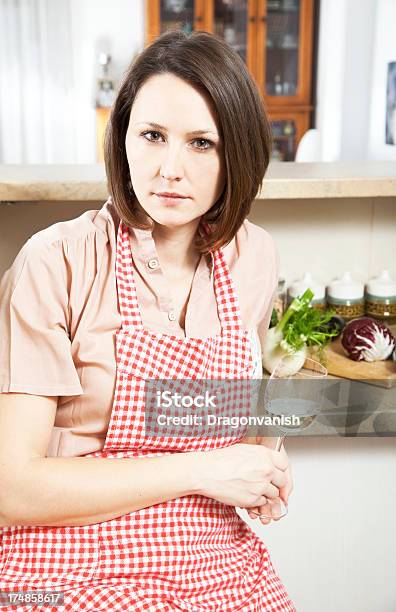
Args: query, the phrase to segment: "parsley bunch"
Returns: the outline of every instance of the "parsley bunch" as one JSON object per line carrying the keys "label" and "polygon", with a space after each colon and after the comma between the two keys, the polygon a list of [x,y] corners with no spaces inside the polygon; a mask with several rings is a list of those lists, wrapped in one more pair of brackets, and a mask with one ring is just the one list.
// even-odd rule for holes
{"label": "parsley bunch", "polygon": [[331,331],[325,326],[336,313],[330,310],[323,313],[309,305],[314,295],[311,289],[307,289],[302,295],[294,299],[291,303],[281,319],[275,326],[276,332],[282,332],[283,338],[281,344],[291,352],[293,353],[300,350],[305,346],[313,346],[319,349],[319,356],[323,357],[323,348],[330,342],[331,338],[337,336],[339,332],[336,330]]}

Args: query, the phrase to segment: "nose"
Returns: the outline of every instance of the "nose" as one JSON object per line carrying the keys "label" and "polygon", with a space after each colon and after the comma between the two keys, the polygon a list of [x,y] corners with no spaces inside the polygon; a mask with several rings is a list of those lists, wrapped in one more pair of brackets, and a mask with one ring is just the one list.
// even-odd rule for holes
{"label": "nose", "polygon": [[183,170],[181,156],[180,152],[177,147],[168,146],[164,154],[160,169],[160,173],[162,177],[168,180],[180,180],[183,176]]}

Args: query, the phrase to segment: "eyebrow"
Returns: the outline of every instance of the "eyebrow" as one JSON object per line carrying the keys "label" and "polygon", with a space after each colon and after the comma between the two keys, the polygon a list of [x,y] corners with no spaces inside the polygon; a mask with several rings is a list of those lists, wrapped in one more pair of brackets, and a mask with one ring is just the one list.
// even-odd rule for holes
{"label": "eyebrow", "polygon": [[[187,135],[196,135],[200,134],[209,133],[213,134],[218,137],[218,134],[212,130],[210,129],[203,129],[201,130],[195,130],[187,133]],[[163,126],[161,126],[161,125],[154,122],[139,122],[135,125],[145,124],[150,126],[154,128],[155,129],[162,130],[166,132],[168,130]]]}

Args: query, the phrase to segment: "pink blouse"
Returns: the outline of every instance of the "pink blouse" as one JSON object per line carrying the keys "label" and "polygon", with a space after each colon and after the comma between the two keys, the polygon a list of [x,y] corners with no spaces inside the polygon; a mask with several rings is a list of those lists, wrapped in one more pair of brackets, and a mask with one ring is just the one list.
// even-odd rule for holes
{"label": "pink blouse", "polygon": [[[119,220],[110,199],[98,210],[90,210],[69,221],[56,223],[32,236],[22,247],[12,265],[5,273],[0,284],[0,391],[59,397],[55,423],[46,456],[76,456],[103,449],[111,412],[116,378],[115,334],[121,323],[115,279],[116,238]],[[201,257],[193,279],[185,320],[185,332],[174,315],[171,294],[161,267],[151,230],[132,229],[131,236],[136,288],[144,326],[151,331],[181,336],[204,338],[220,333],[213,283],[212,259],[210,255]],[[264,343],[270,320],[277,287],[279,268],[279,255],[273,239],[267,231],[246,219],[234,238],[223,250],[237,290],[243,323],[256,337],[259,352]]]}

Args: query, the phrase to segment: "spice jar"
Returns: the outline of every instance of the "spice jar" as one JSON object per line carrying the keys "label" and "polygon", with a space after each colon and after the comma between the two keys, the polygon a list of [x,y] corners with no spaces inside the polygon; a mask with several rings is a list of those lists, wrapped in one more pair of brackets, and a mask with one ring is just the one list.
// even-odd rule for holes
{"label": "spice jar", "polygon": [[325,292],[325,285],[322,285],[314,280],[310,272],[305,272],[302,279],[298,280],[291,284],[288,290],[288,294],[287,305],[290,305],[293,299],[302,295],[308,288],[312,290],[314,296],[311,301],[310,306],[319,310],[325,310],[326,305]]}
{"label": "spice jar", "polygon": [[365,293],[365,309],[366,315],[373,317],[392,324],[396,322],[396,280],[392,279],[387,269],[382,271],[379,276],[371,279],[367,282]]}
{"label": "spice jar", "polygon": [[365,315],[364,284],[361,282],[353,279],[349,271],[346,271],[340,279],[336,279],[329,284],[327,294],[327,302],[330,309],[334,310],[336,314],[347,320],[359,317]]}

